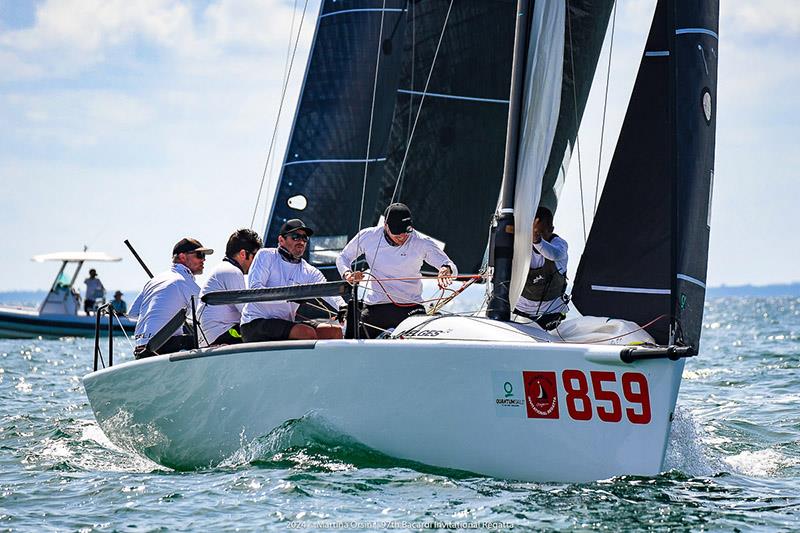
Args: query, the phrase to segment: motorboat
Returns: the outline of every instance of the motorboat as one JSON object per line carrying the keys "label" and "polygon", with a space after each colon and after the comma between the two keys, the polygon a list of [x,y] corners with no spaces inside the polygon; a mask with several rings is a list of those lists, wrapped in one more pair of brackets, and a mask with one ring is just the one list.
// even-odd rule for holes
{"label": "motorboat", "polygon": [[[117,262],[122,259],[102,252],[77,251],[75,252],[59,252],[37,255],[31,258],[35,262],[60,262],[61,266],[47,294],[41,304],[37,308],[0,306],[0,338],[13,338],[62,337],[68,336],[85,337],[95,337],[96,316],[86,314],[81,308],[81,296],[74,287],[84,262]],[[115,317],[113,333],[123,335],[123,330],[130,336],[133,332],[136,322],[123,316]],[[100,335],[107,335],[109,330],[103,329]]]}

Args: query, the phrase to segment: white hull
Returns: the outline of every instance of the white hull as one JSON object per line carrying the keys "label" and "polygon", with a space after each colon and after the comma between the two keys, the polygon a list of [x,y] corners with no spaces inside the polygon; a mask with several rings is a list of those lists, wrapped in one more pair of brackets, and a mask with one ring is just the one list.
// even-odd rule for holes
{"label": "white hull", "polygon": [[[205,349],[130,362],[87,375],[83,383],[99,424],[114,443],[136,450],[160,464],[182,469],[210,466],[226,459],[246,443],[269,432],[289,420],[311,415],[359,442],[392,457],[509,479],[540,481],[586,481],[627,474],[652,475],[660,472],[684,362],[662,359],[624,363],[619,359],[620,347],[555,343],[421,340],[336,341],[257,343],[233,347]],[[557,407],[535,383],[555,377],[557,393]],[[567,394],[564,372],[570,370],[572,389],[580,390],[580,373],[586,378],[587,392]],[[597,399],[591,372],[603,379],[598,388],[619,401]],[[638,400],[641,381],[646,379],[650,416]],[[527,394],[539,412],[529,410],[523,371],[529,382]],[[621,384],[626,373],[627,397]]]}

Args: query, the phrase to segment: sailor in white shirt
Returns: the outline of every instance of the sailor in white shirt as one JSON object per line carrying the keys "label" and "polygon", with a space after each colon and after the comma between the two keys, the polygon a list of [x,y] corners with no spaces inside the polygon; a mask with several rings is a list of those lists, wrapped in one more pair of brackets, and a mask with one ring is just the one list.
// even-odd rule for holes
{"label": "sailor in white shirt", "polygon": [[[354,261],[363,253],[370,270],[371,278],[367,281],[364,302],[364,309],[361,314],[362,329],[358,332],[361,337],[375,338],[384,331],[395,327],[412,313],[425,310],[422,304],[422,285],[420,270],[424,262],[438,269],[438,281],[440,288],[449,285],[457,274],[456,266],[431,238],[414,231],[411,213],[406,204],[396,203],[386,207],[384,224],[362,230],[346,245],[337,259],[337,268],[344,279],[353,285],[364,280],[364,272],[351,271]],[[355,330],[348,329],[348,334],[354,334]]]}
{"label": "sailor in white shirt", "polygon": [[171,269],[155,276],[147,283],[132,305],[129,313],[129,317],[138,317],[134,335],[136,346],[134,354],[137,359],[159,354],[171,353],[183,349],[191,349],[195,343],[191,335],[183,335],[180,328],[176,329],[171,338],[155,353],[146,351],[146,344],[181,308],[191,309],[191,298],[198,302],[200,288],[194,280],[194,276],[203,272],[205,256],[213,253],[212,249],[206,248],[197,240],[190,238],[184,238],[173,247],[173,263]]}
{"label": "sailor in white shirt", "polygon": [[94,307],[97,300],[101,300],[101,304],[105,302],[105,290],[104,286],[98,277],[95,269],[89,269],[89,277],[85,279],[86,291],[84,302],[84,310],[87,315],[94,313]]}
{"label": "sailor in white shirt", "polygon": [[[280,229],[277,248],[264,248],[257,253],[248,274],[248,288],[253,289],[308,284],[323,283],[327,281],[322,273],[303,259],[309,237],[314,234],[300,219],[290,219]],[[342,339],[342,328],[335,324],[313,321],[296,321],[296,314],[299,304],[287,301],[248,303],[244,305],[241,322],[244,342],[311,339]],[[336,309],[345,302],[339,297],[323,298]]]}
{"label": "sailor in white shirt", "polygon": [[[213,270],[200,292],[201,299],[207,293],[219,291],[241,290],[246,288],[245,276],[249,271],[256,254],[263,246],[260,236],[251,229],[239,229],[230,236],[226,246],[226,254],[222,262]],[[242,343],[241,330],[239,326],[243,304],[208,305],[201,303],[198,309],[201,334],[201,345],[222,345]]]}
{"label": "sailor in white shirt", "polygon": [[566,294],[567,281],[566,277],[568,258],[568,247],[565,240],[553,233],[553,216],[551,210],[540,206],[537,211],[533,226],[532,254],[530,268],[522,294],[517,303],[514,312],[519,315],[533,320],[546,330],[554,329],[565,318],[569,308],[569,298]]}

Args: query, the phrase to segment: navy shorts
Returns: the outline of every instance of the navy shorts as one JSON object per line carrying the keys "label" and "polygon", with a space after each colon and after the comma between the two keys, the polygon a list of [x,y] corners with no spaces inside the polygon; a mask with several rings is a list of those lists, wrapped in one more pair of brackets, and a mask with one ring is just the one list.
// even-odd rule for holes
{"label": "navy shorts", "polygon": [[304,324],[314,328],[326,321],[312,319],[304,321],[297,321],[295,322],[282,319],[271,318],[269,319],[257,319],[247,323],[242,324],[241,331],[244,342],[275,341],[284,340],[288,340],[292,328],[298,324]]}

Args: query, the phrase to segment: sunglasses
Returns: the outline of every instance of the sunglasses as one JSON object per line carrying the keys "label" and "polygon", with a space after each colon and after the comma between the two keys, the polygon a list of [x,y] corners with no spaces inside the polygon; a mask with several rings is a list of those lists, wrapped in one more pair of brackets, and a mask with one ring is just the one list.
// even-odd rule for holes
{"label": "sunglasses", "polygon": [[188,252],[188,254],[194,255],[199,259],[205,259],[206,255],[206,253],[201,251],[199,252]]}
{"label": "sunglasses", "polygon": [[306,242],[310,239],[309,238],[307,234],[298,232],[294,232],[286,235],[286,237],[290,238],[293,240],[298,241],[298,240]]}

